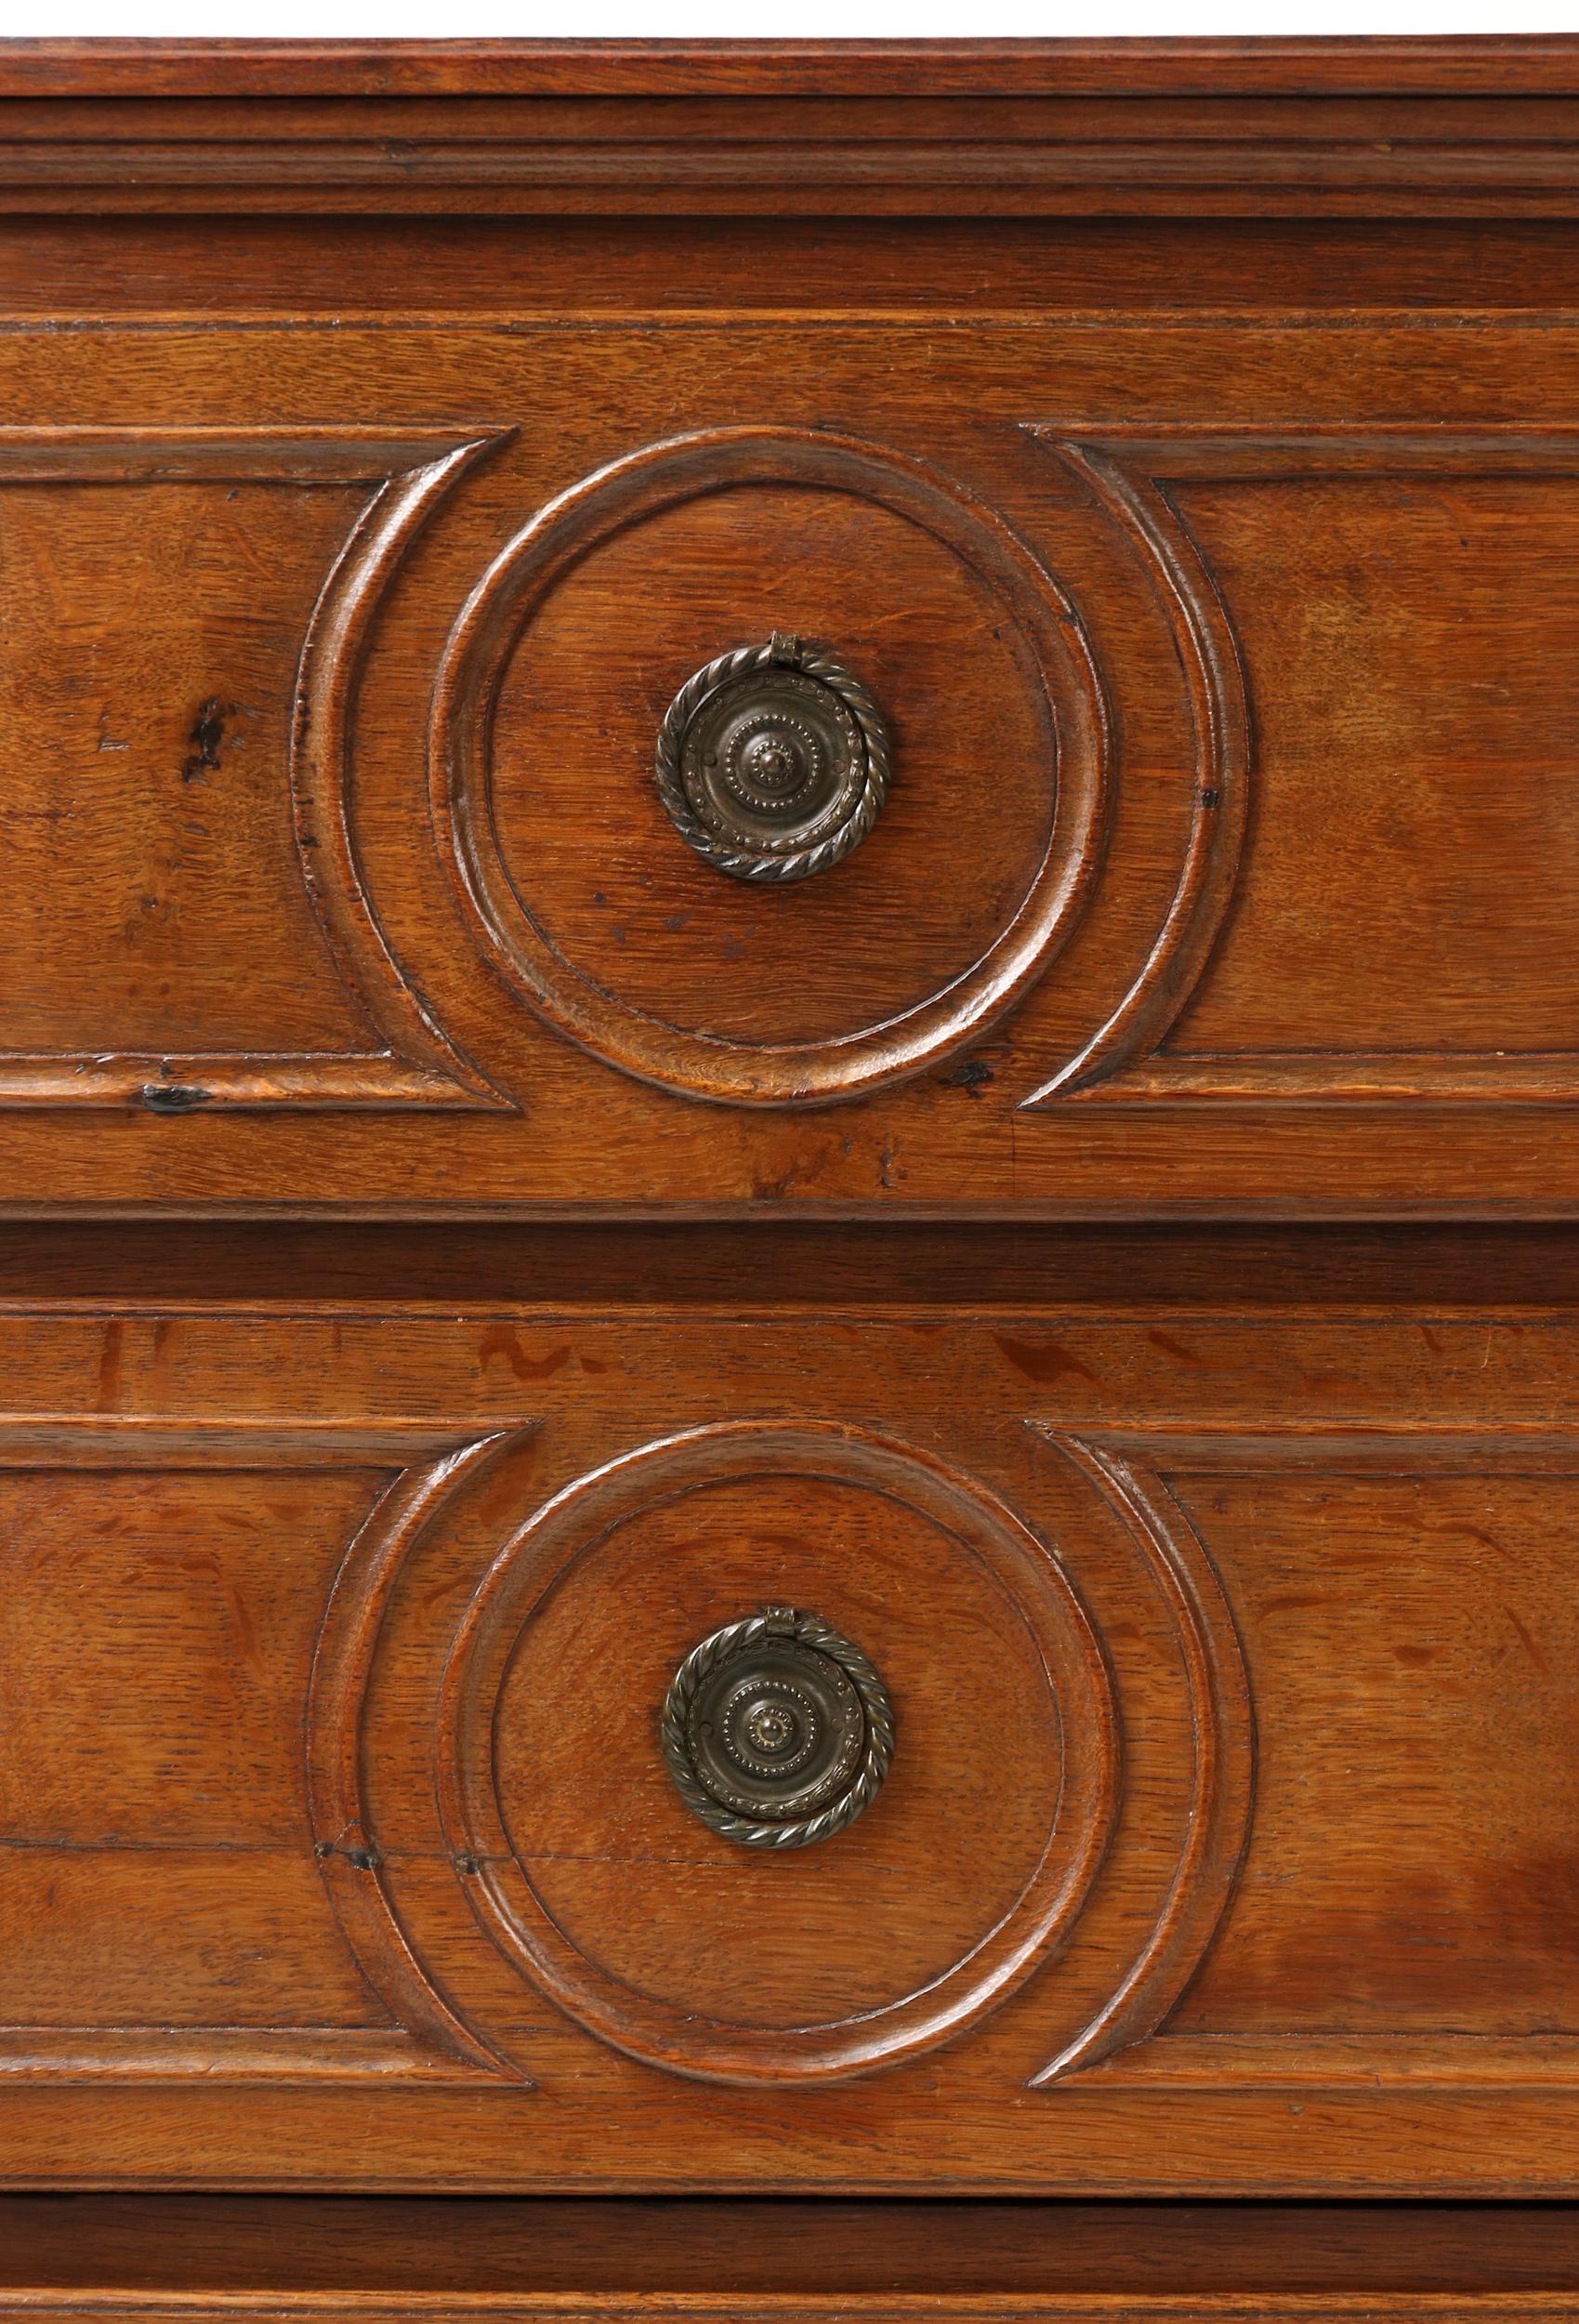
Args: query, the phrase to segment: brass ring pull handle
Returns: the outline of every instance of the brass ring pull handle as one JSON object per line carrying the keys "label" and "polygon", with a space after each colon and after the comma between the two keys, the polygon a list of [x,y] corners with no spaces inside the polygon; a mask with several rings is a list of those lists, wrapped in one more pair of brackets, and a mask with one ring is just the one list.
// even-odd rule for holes
{"label": "brass ring pull handle", "polygon": [[678,693],[659,728],[655,777],[663,805],[688,845],[722,870],[743,880],[791,882],[841,862],[868,834],[885,800],[889,778],[889,747],[886,723],[865,687],[822,648],[777,633],[765,644],[737,648],[700,668]]}
{"label": "brass ring pull handle", "polygon": [[711,1633],[683,1660],[668,1690],[662,1719],[663,1748],[671,1775],[685,1804],[714,1831],[743,1845],[776,1849],[805,1846],[846,1829],[871,1803],[887,1777],[895,1744],[895,1712],[883,1681],[859,1648],[814,1614],[771,1606]]}

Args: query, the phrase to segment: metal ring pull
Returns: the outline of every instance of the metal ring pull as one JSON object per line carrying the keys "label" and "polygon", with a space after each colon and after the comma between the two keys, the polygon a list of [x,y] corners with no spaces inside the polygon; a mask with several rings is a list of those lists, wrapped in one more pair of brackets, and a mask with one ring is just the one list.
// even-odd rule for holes
{"label": "metal ring pull", "polygon": [[655,766],[660,799],[687,844],[723,871],[742,879],[784,882],[801,879],[841,862],[867,836],[888,795],[890,753],[886,722],[864,686],[824,649],[777,632],[766,644],[737,648],[696,671],[675,697],[659,730]]}
{"label": "metal ring pull", "polygon": [[674,1782],[687,1806],[714,1831],[743,1845],[777,1849],[805,1846],[845,1829],[872,1803],[887,1776],[894,1750],[896,1720],[888,1693],[872,1664],[854,1644],[815,1615],[783,1607],[770,1607],[714,1631],[688,1655],[671,1682],[662,1718],[663,1748]]}

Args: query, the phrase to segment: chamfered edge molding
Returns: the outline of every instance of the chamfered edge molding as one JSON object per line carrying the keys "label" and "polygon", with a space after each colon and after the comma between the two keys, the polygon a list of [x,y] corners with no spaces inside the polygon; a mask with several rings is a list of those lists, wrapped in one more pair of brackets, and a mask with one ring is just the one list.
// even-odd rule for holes
{"label": "chamfered edge molding", "polygon": [[1137,42],[739,43],[7,43],[0,46],[0,212],[217,212],[1016,216],[1558,217],[1579,215],[1579,38]]}

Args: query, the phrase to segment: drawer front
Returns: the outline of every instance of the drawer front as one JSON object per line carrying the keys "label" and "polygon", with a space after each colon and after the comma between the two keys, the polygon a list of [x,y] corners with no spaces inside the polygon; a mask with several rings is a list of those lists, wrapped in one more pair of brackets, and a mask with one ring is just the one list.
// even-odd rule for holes
{"label": "drawer front", "polygon": [[521,1306],[204,1310],[152,1300],[0,1314],[9,1405],[1,1431],[0,2157],[13,2183],[214,2182],[478,2187],[1572,2192],[1579,2112],[1573,1531],[1579,1513],[1579,1329],[1563,1312],[1135,1305],[738,1320],[697,1310],[645,1317]]}
{"label": "drawer front", "polygon": [[0,954],[0,1159],[7,1183],[76,1205],[279,1203],[450,1209],[519,1205],[1060,1205],[1064,1209],[1571,1210],[1576,1176],[1573,921],[1579,907],[1570,572],[1579,523],[1574,348],[1564,327],[1443,314],[1348,325],[1177,317],[1081,324],[1023,313],[950,326],[890,316],[637,317],[420,326],[203,323],[8,332],[0,350],[7,825],[15,878]]}

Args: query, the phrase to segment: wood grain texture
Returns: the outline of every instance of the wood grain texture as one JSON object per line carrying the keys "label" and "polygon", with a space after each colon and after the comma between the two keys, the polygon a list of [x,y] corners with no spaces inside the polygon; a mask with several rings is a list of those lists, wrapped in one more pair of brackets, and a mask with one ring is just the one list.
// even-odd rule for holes
{"label": "wood grain texture", "polygon": [[1086,2321],[1122,2311],[1147,2317],[1440,2316],[1444,2308],[1477,2318],[1566,2317],[1575,2311],[1575,2218],[1571,2205],[1283,2205],[871,2202],[379,2200],[164,2196],[4,2199],[0,2309],[17,2315],[236,2316],[545,2316],[751,2317],[794,2312],[813,2317],[987,2318],[1019,2315]]}
{"label": "wood grain texture", "polygon": [[[625,1072],[713,1103],[812,1103],[852,1097],[943,1063],[1020,1001],[1059,957],[1090,893],[1106,834],[1108,708],[1083,628],[1051,576],[996,512],[947,475],[886,447],[818,430],[712,430],[640,450],[547,505],[482,575],[444,647],[432,719],[434,819],[485,941],[545,1020]],[[912,667],[905,714],[912,782],[948,786],[962,763],[991,769],[1014,854],[963,880],[951,817],[930,818],[931,862],[913,849],[898,881],[853,863],[801,897],[742,895],[708,869],[676,858],[689,908],[660,917],[673,882],[639,908],[665,835],[622,751],[606,804],[586,762],[587,689],[620,687],[622,662],[646,692],[648,574],[663,574],[653,624],[678,671],[684,652],[667,634],[677,588],[689,620],[733,621],[741,637],[784,627],[817,635],[857,616],[865,574],[885,563],[915,579],[910,619],[948,636],[953,657],[934,673]],[[635,570],[618,568],[610,595],[580,608],[568,640],[575,715],[557,730],[538,654],[516,678],[517,649],[540,603],[607,541],[717,495],[739,528],[735,537],[641,541]],[[805,964],[786,995],[777,959],[757,991],[749,958],[762,914],[804,930]],[[977,589],[965,606],[948,602],[919,554],[935,542]],[[841,500],[898,517],[901,524],[840,541]],[[698,976],[698,921],[711,922],[725,993]],[[921,918],[934,892],[958,910],[967,942]],[[978,676],[980,629],[1019,645]],[[931,742],[951,695],[976,715]],[[805,487],[822,487],[802,539],[792,530]],[[799,567],[836,578],[822,602],[810,604]],[[836,1012],[822,1039],[796,1038],[821,1004]],[[626,1000],[633,970],[610,955],[630,944],[647,984]],[[651,748],[644,715],[611,720]],[[617,665],[601,668],[588,638],[610,640]],[[695,985],[705,981],[704,1023],[691,1028]],[[633,863],[621,862],[621,819],[631,825]],[[814,984],[820,957],[829,971],[826,999]],[[885,852],[895,852],[895,820],[885,816]],[[576,886],[591,891],[574,920]]]}
{"label": "wood grain texture", "polygon": [[[1079,1599],[1033,1532],[949,1466],[864,1429],[743,1423],[658,1439],[576,1482],[527,1521],[493,1561],[454,1638],[436,1716],[440,1815],[475,1911],[495,1943],[570,2014],[624,2052],[666,2069],[741,2084],[850,2076],[937,2047],[999,2003],[1059,1951],[1110,1845],[1119,1784],[1119,1734],[1101,1650]],[[849,1591],[852,1565],[883,1574],[889,1599],[925,1584],[952,1654],[906,1657],[889,1621],[880,1652],[906,1702],[905,1760],[877,1823],[795,1868],[722,1864],[712,1834],[681,1854],[675,1816],[623,1770],[650,1749],[651,1707],[663,1686],[663,1640],[684,1586],[671,1570],[676,1553],[704,1561],[711,1604],[732,1584],[748,1614],[753,1595],[813,1607]],[[556,1859],[579,1855],[600,1828],[617,1847],[638,1847],[649,1820],[655,1844],[694,1862],[697,1888],[717,1884],[719,1918],[695,1916],[684,1943],[663,1926],[667,1870],[655,1889],[623,1866],[624,1905],[606,1886],[566,1883]],[[993,1798],[995,1744],[974,1735],[952,1658],[991,1652],[994,1715],[1015,1740],[1018,1799]],[[921,1926],[889,1910],[884,1889],[922,1883],[941,1830],[956,1817],[980,1834],[944,1888],[929,1880]],[[562,1700],[543,1722],[554,1671],[607,1665],[599,1710],[570,1719]],[[790,1541],[830,1522],[839,1544],[829,1568]],[[643,1519],[672,1501],[685,1504],[676,1543]],[[729,1535],[768,1529],[769,1552],[730,1557]],[[606,1571],[590,1565],[584,1544],[607,1533],[617,1546]],[[510,1806],[546,1783],[548,1798],[523,1817]],[[653,1637],[628,1681],[633,1631]],[[588,1763],[594,1750],[611,1758],[606,1785]],[[551,1644],[529,1635],[540,1614]]]}
{"label": "wood grain texture", "polygon": [[[401,978],[362,890],[343,804],[361,656],[377,604],[421,525],[487,444],[199,428],[191,430],[7,430],[0,440],[0,488],[12,513],[8,557],[18,579],[6,680],[16,753],[3,812],[16,850],[20,908],[8,920],[9,1051],[0,1057],[0,1107],[138,1105],[156,1114],[214,1106],[499,1103],[447,1043]],[[253,622],[260,567],[272,580],[293,549],[303,565],[285,601]],[[79,657],[86,657],[104,693],[96,716],[85,710]],[[116,576],[140,559],[133,598],[106,604]],[[312,511],[305,561],[292,535]]]}
{"label": "wood grain texture", "polygon": [[[726,1279],[668,1313],[480,1297],[406,1307],[349,1286],[313,1311],[190,1291],[185,1300],[6,1303],[7,1687],[20,1758],[4,1802],[9,1934],[0,1984],[0,2122],[15,2174],[45,2180],[494,2187],[848,2187],[856,2140],[862,2184],[893,2191],[1562,2191],[1579,2070],[1565,1863],[1574,1633],[1562,1559],[1579,1499],[1572,1306],[1499,1302],[1493,1256],[1468,1287],[1414,1264],[1405,1300],[1350,1266],[1351,1301],[1243,1298],[1208,1240],[1192,1293],[964,1309],[945,1299],[743,1318]],[[781,1596],[811,1604],[870,1651],[894,1692],[901,1740],[889,1784],[853,1829],[795,1858],[735,1850],[692,1819],[670,1787],[655,1728],[668,1673],[707,1630]],[[94,1542],[80,1590],[59,1595],[60,1542]]]}
{"label": "wood grain texture", "polygon": [[1250,310],[1261,304],[1328,314],[1377,306],[1482,311],[1572,307],[1579,277],[1572,234],[1562,222],[1329,221],[1317,235],[1296,220],[1063,219],[1055,234],[1033,219],[888,218],[878,237],[859,220],[782,217],[693,218],[680,230],[664,218],[440,218],[368,216],[230,218],[222,234],[192,218],[7,217],[0,244],[0,285],[8,313],[146,317],[188,313],[529,315],[709,310],[726,284],[730,312],[980,312]]}
{"label": "wood grain texture", "polygon": [[[1454,1041],[1448,1055],[1409,1050],[1409,998],[1423,997],[1434,1033],[1468,997],[1464,944],[1496,941],[1493,892],[1507,876],[1493,855],[1500,831],[1474,827],[1474,802],[1465,800],[1462,857],[1480,854],[1486,888],[1450,893],[1436,881],[1375,896],[1370,940],[1377,968],[1390,935],[1401,955],[1377,998],[1375,1050],[1342,1056],[1309,1040],[1327,970],[1307,950],[1297,971],[1299,1039],[1281,1048],[1265,955],[1239,985],[1244,1053],[1236,1055],[1229,1007],[1204,998],[1174,1045],[1167,1034],[1193,994],[1183,979],[1220,938],[1238,876],[1247,805],[1242,650],[1190,523],[1190,481],[1309,480],[1344,507],[1345,559],[1352,555],[1355,505],[1339,484],[1382,476],[1435,481],[1440,526],[1413,585],[1461,620],[1468,588],[1497,589],[1486,566],[1510,555],[1527,574],[1533,552],[1529,496],[1497,490],[1498,479],[1566,474],[1572,445],[1561,430],[1459,438],[1395,428],[1373,436],[1334,429],[1304,440],[1275,433],[1217,443],[1192,429],[1172,446],[1057,447],[1158,557],[1164,585],[1182,606],[1204,669],[1204,731],[1237,737],[1212,759],[1229,777],[1214,786],[1224,829],[1192,837],[1178,893],[1143,974],[1090,1051],[1028,1103],[1072,1092],[1161,1050],[1123,1089],[1124,1098],[1283,1096],[1307,1103],[1397,1098],[1550,1103],[1567,1089],[1573,1067],[1559,1042],[1570,1019],[1556,979],[1543,978],[1522,1041],[1480,1051]],[[1309,848],[1296,840],[1274,871],[1268,833],[1281,823],[1284,767],[1313,787],[1332,762],[1334,742],[1362,750],[1387,716],[1386,693],[1408,692],[1428,752],[1442,743],[1431,673],[1447,666],[1453,648],[1440,625],[1403,643],[1419,620],[1399,607],[1389,622],[1409,674],[1371,665],[1342,708],[1319,676],[1322,706],[1295,680],[1298,707],[1289,701],[1287,673],[1257,674],[1262,781],[1281,793],[1262,805],[1260,855],[1245,873],[1235,933],[1213,983],[1232,983],[1263,885],[1275,888],[1281,928],[1312,906]],[[1315,551],[1300,574],[1297,623],[1325,633],[1323,650],[1365,655],[1374,615],[1358,615],[1336,572],[1314,573]],[[1496,715],[1517,690],[1505,682],[1481,686],[1487,706],[1463,737],[1499,792],[1494,768],[1521,757],[1530,738],[1520,720]],[[1553,962],[1563,901],[1530,890],[1519,938]],[[1360,835],[1366,822],[1364,799],[1312,799],[1307,812]],[[1383,814],[1391,836],[1412,816],[1410,761],[1400,757]],[[1448,573],[1442,559],[1475,536],[1478,582]],[[1348,962],[1333,959],[1329,973],[1345,989],[1333,1015],[1354,1024]],[[1408,557],[1396,510],[1382,522],[1396,572]],[[1501,812],[1487,821],[1505,829],[1523,811],[1515,776]],[[1541,640],[1528,628],[1509,647],[1545,661]],[[1294,744],[1292,730],[1308,711],[1321,742]],[[1286,495],[1266,513],[1282,538],[1293,503]],[[1429,966],[1429,944],[1449,938]]]}
{"label": "wood grain texture", "polygon": [[981,2319],[1015,2316],[1089,2320],[1122,2311],[1145,2317],[1441,2316],[1443,2306],[1475,2318],[1565,2317],[1575,2312],[1576,2226],[1572,2206],[1084,2204],[406,2200],[166,2197],[8,2198],[1,2203],[0,2311],[16,2315],[243,2316],[546,2316],[751,2317],[794,2312],[815,2317]]}
{"label": "wood grain texture", "polygon": [[[0,354],[35,477],[32,554],[48,586],[29,600],[16,684],[42,768],[69,750],[92,771],[81,797],[17,799],[30,878],[16,943],[55,948],[60,972],[8,990],[17,1085],[0,1133],[11,1205],[46,1182],[59,1204],[387,1210],[898,1208],[1112,1215],[1571,1214],[1573,848],[1563,576],[1576,546],[1570,347],[1560,321],[1393,315],[1337,330],[1312,318],[974,319],[941,332],[911,318],[531,320],[322,328],[309,318],[10,334]],[[91,502],[36,449],[46,422],[68,446],[135,411],[152,463],[196,400],[223,441],[285,442],[309,465],[345,457],[325,409],[366,411],[369,442],[410,425],[413,396],[490,449],[427,514],[342,661],[347,753],[331,782],[309,718],[296,771],[305,851],[292,847],[288,685],[308,613],[251,584],[243,532],[217,536],[230,620],[179,603],[158,634],[179,672],[169,687],[116,569],[140,521],[173,570],[201,487],[140,469]],[[654,797],[651,738],[678,684],[780,610],[825,629],[874,689],[897,738],[890,808],[857,856],[790,894],[753,898],[679,846]],[[40,647],[87,574],[111,591],[103,691],[40,714]],[[230,772],[203,765],[202,705],[244,700],[271,723]],[[271,1113],[237,1132],[196,1070],[204,1015],[230,1039],[234,1095]],[[137,818],[119,816],[100,736],[149,738]],[[335,1071],[326,1010],[385,1015],[375,1028]],[[302,855],[336,946],[368,998],[352,1005],[309,909]],[[288,1006],[302,1057],[266,1045],[267,1010]],[[142,1049],[161,1012],[193,1024],[187,1044]],[[1093,458],[1132,480],[1129,502],[1092,491]],[[243,906],[252,956],[237,980],[230,939]],[[99,943],[108,890],[127,900],[112,943]],[[186,822],[223,835],[213,867]],[[665,436],[678,404],[707,424]],[[1401,377],[1420,416],[1395,417]]]}
{"label": "wood grain texture", "polygon": [[738,94],[982,97],[1056,93],[1184,95],[1238,92],[1272,95],[1507,93],[1510,95],[1579,95],[1579,43],[1574,36],[1478,35],[1472,37],[851,40],[743,38],[723,44],[691,40],[343,40],[20,39],[7,42],[0,92],[7,96],[221,97],[552,94],[577,96]]}
{"label": "wood grain texture", "polygon": [[924,214],[1566,217],[1574,215],[1574,49],[1572,40],[1466,42],[730,44],[729,55],[684,43],[304,45],[293,55],[271,44],[13,44],[0,83],[0,184],[7,209],[72,211],[258,210],[454,212]]}
{"label": "wood grain texture", "polygon": [[[1579,541],[1579,39],[1409,43],[0,44],[0,817],[12,869],[0,984],[0,2316],[146,2317],[842,2319],[1579,2318],[1579,1887],[1574,1873],[1579,1410],[1579,835],[1572,575]],[[858,851],[791,889],[731,881],[678,838],[654,781],[655,738],[695,671],[790,633],[855,673],[892,745],[887,803]],[[691,1812],[664,1755],[663,1701],[699,1641],[797,1605],[869,1656],[896,1713],[893,1763],[860,1819],[798,1851],[739,1847]]]}

